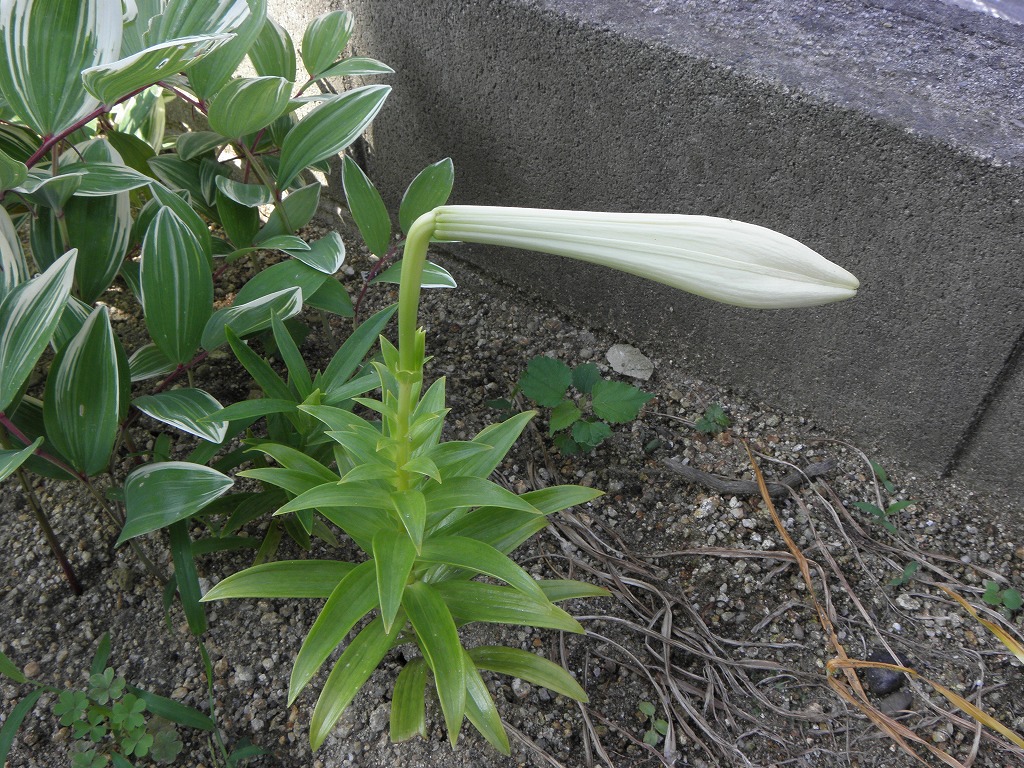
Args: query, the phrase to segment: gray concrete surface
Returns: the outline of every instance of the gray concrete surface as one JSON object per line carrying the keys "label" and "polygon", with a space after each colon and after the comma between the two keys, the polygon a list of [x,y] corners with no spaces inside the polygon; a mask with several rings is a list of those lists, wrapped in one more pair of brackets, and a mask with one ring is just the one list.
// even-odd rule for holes
{"label": "gray concrete surface", "polygon": [[[605,210],[701,213],[751,221],[796,237],[859,276],[863,289],[855,300],[814,310],[761,312],[724,307],[617,274],[541,256],[469,246],[457,250],[480,266],[635,342],[649,354],[690,361],[716,380],[805,413],[817,423],[927,473],[951,472],[970,484],[1023,495],[1017,455],[1024,443],[1024,374],[1019,371],[1024,312],[1022,213],[1024,27],[926,0],[347,0],[357,22],[354,49],[393,65],[393,95],[373,126],[369,174],[393,203],[419,168],[448,155],[454,159],[457,179],[453,202]],[[322,1],[271,0],[271,13],[299,38],[309,18],[338,6]]]}

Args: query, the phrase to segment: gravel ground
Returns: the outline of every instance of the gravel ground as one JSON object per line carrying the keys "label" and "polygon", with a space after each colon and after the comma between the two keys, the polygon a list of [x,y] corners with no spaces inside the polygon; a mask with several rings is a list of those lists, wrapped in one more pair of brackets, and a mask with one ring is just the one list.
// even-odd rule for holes
{"label": "gravel ground", "polygon": [[[316,755],[308,748],[308,718],[324,675],[289,709],[285,697],[291,661],[320,607],[318,601],[239,600],[212,605],[205,642],[211,657],[217,721],[229,749],[248,739],[271,752],[248,766],[483,767],[518,766],[907,766],[917,764],[840,694],[849,684],[839,672],[830,681],[826,665],[837,656],[828,633],[850,658],[864,659],[889,647],[921,674],[959,693],[1019,732],[1024,732],[1024,669],[991,635],[938,588],[947,585],[1020,639],[1024,616],[1006,620],[980,600],[986,578],[1024,590],[1024,540],[1019,510],[960,486],[924,478],[882,456],[870,456],[888,469],[896,489],[885,492],[859,448],[821,430],[805,414],[780,412],[697,377],[683,360],[654,359],[654,377],[638,385],[655,395],[635,422],[617,427],[612,438],[588,456],[562,457],[551,446],[543,413],[497,472],[503,483],[518,491],[562,481],[597,486],[607,495],[554,519],[554,524],[519,550],[517,560],[539,576],[570,575],[607,586],[614,596],[568,605],[589,631],[585,638],[517,627],[468,628],[465,644],[506,643],[564,662],[592,697],[587,707],[519,681],[495,676],[489,681],[512,738],[513,756],[503,758],[467,728],[454,752],[447,743],[436,705],[428,707],[429,738],[391,746],[387,729],[391,687],[405,656],[392,652]],[[0,575],[0,648],[35,678],[57,686],[82,686],[99,636],[112,633],[112,663],[129,681],[208,712],[203,661],[176,605],[165,624],[161,586],[147,576],[127,548],[113,549],[117,533],[80,490],[40,481],[36,487],[87,589],[78,599],[67,590],[20,491],[9,482],[0,496],[0,551],[7,553]],[[606,350],[629,339],[578,325],[455,262],[445,262],[460,281],[459,290],[427,292],[421,312],[434,358],[428,375],[448,377],[450,439],[465,439],[501,416],[486,401],[508,395],[531,356],[546,354],[573,365],[592,360],[609,377],[626,381],[607,366]],[[861,673],[871,705],[899,720],[924,742],[974,766],[1024,766],[1024,752],[961,714],[928,685],[896,676],[895,691]],[[826,460],[835,464],[827,474],[776,501],[778,523],[757,495],[720,491],[686,479],[671,467],[682,465],[725,478],[753,479],[743,443],[749,441],[768,480]],[[9,768],[68,765],[69,730],[58,725],[47,693],[26,720],[10,753]],[[216,355],[198,375],[225,401],[246,397],[250,386]],[[251,555],[234,553],[201,559],[200,574],[206,586],[246,566]],[[223,764],[206,740],[182,729],[186,748],[175,765],[210,767]],[[893,517],[895,536],[852,503],[915,500]],[[699,434],[693,424],[711,403],[722,403],[732,426],[716,438]],[[651,702],[672,727],[656,747],[642,743],[648,726],[639,703]],[[312,365],[327,359],[335,343],[316,325],[303,350]],[[6,680],[0,686],[0,720],[29,689]],[[167,571],[171,569],[160,536],[143,544]],[[911,561],[921,565],[909,584],[890,586]],[[806,579],[778,526],[809,562]],[[311,556],[346,557],[322,547]],[[926,764],[941,764],[918,743]]]}

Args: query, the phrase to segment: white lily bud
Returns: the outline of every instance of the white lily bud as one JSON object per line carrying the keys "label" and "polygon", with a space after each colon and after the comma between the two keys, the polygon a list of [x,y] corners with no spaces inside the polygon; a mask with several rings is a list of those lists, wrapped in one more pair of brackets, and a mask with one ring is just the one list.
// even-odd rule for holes
{"label": "white lily bud", "polygon": [[856,277],[796,240],[761,226],[716,217],[664,214],[607,213],[454,205],[435,208],[433,239],[514,247],[564,256],[609,267],[728,304],[753,308],[779,308],[813,306],[853,298],[860,284]]}

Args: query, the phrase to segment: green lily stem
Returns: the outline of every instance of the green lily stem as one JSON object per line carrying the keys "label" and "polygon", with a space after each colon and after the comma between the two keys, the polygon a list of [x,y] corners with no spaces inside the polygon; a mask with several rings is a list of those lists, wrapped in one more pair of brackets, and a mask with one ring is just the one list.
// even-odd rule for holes
{"label": "green lily stem", "polygon": [[428,247],[435,228],[435,216],[433,210],[418,218],[408,232],[403,255],[399,291],[398,325],[399,329],[399,343],[398,399],[395,437],[397,450],[396,463],[399,469],[397,481],[399,490],[407,490],[411,482],[409,474],[402,469],[410,461],[412,448],[410,438],[412,415],[415,407],[413,391],[423,380],[422,358],[417,352],[416,338],[422,275]]}
{"label": "green lily stem", "polygon": [[27,476],[20,467],[16,472],[24,494],[46,540],[64,575],[73,594],[79,596],[83,593],[83,589],[69,560],[66,555],[49,522],[48,517]]}

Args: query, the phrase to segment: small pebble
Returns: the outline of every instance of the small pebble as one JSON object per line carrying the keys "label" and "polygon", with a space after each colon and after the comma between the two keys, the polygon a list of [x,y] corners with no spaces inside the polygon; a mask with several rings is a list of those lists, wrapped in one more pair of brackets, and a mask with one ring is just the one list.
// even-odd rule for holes
{"label": "small pebble", "polygon": [[[906,677],[905,673],[879,668],[868,668],[859,670],[861,680],[870,692],[876,695],[883,696],[895,692],[904,684]],[[868,655],[867,660],[870,661],[912,667],[912,663],[907,656],[897,653],[896,659],[883,649],[876,649]]]}

